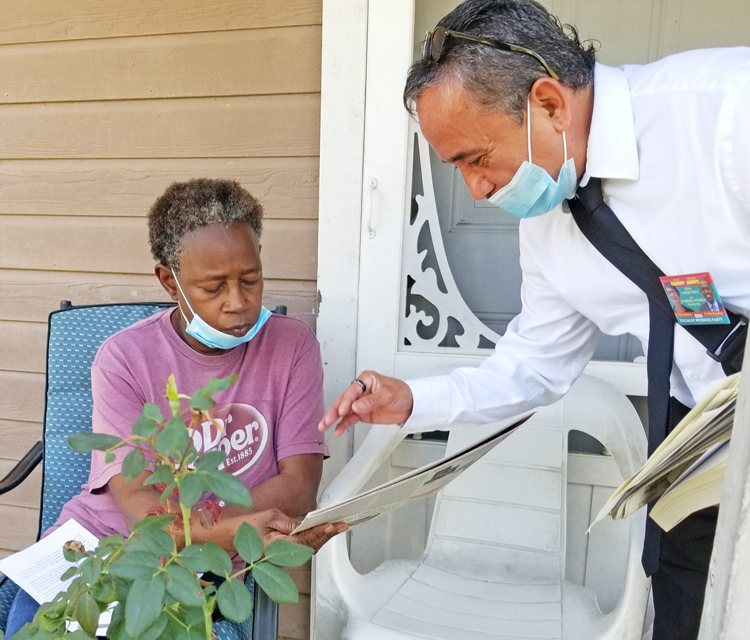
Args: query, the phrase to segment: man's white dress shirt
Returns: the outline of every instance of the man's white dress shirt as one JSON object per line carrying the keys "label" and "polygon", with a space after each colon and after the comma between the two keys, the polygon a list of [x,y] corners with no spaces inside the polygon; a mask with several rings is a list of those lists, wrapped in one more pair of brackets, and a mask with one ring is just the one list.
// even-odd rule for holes
{"label": "man's white dress shirt", "polygon": [[[647,65],[630,65],[618,68],[596,64],[594,80],[594,105],[583,185],[592,177],[602,178],[605,199],[641,248],[669,276],[709,271],[725,307],[747,317],[750,311],[750,48],[699,50],[681,53]],[[441,428],[456,422],[484,422],[502,419],[557,400],[569,389],[591,358],[600,334],[637,336],[647,353],[648,329],[648,297],[610,263],[582,235],[571,215],[559,207],[547,214],[520,222],[523,311],[513,320],[494,351],[478,368],[460,368],[448,375],[408,381],[414,397],[414,410],[403,429],[412,432]],[[675,324],[674,365],[671,378],[672,396],[692,407],[711,381],[724,375],[720,365],[706,355],[704,346]]]}

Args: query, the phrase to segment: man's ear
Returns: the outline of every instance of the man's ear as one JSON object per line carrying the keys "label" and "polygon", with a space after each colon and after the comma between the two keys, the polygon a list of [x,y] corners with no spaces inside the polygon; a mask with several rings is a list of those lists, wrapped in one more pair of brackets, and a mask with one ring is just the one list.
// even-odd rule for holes
{"label": "man's ear", "polygon": [[571,111],[569,98],[562,84],[558,81],[549,77],[542,77],[535,81],[531,89],[529,97],[532,106],[539,106],[546,111],[547,115],[550,120],[553,127],[559,132],[563,132],[569,128],[571,120]]}
{"label": "man's ear", "polygon": [[168,294],[172,300],[178,301],[178,289],[172,270],[167,266],[161,263],[155,264],[155,274],[161,285]]}

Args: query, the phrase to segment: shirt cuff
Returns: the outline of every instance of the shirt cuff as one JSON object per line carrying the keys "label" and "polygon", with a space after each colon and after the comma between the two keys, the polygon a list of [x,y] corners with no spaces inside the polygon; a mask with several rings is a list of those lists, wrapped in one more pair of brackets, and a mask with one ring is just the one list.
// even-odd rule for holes
{"label": "shirt cuff", "polygon": [[446,375],[433,377],[407,380],[406,384],[410,387],[413,398],[413,407],[411,415],[402,426],[402,430],[408,433],[417,433],[436,430],[448,430],[450,419],[450,378]]}

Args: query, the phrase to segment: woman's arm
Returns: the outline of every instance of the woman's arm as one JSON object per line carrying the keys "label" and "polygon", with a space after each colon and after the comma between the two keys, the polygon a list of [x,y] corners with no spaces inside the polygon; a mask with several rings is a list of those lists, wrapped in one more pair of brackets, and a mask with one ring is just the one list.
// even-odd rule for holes
{"label": "woman's arm", "polygon": [[[266,546],[275,540],[284,538],[310,546],[316,550],[333,536],[346,530],[346,526],[341,523],[329,525],[321,525],[296,536],[290,535],[299,522],[283,514],[279,509],[265,508],[261,510],[236,510],[232,513],[226,510],[231,508],[224,509],[224,517],[210,529],[203,527],[197,515],[191,519],[192,543],[199,544],[212,542],[231,552],[235,551],[233,543],[234,536],[240,525],[246,522],[255,528],[261,536]],[[109,482],[108,486],[125,518],[129,529],[137,522],[147,516],[152,508],[160,506],[160,493],[151,485],[144,486],[144,482],[152,472],[144,471],[131,482],[126,482],[122,474],[115,475]],[[280,483],[277,488],[284,488]]]}
{"label": "woman's arm", "polygon": [[278,462],[278,474],[250,489],[253,505],[253,510],[228,505],[223,509],[226,516],[240,515],[271,508],[275,508],[292,517],[303,516],[316,508],[318,489],[322,473],[323,461],[323,454],[305,454],[287,457]]}

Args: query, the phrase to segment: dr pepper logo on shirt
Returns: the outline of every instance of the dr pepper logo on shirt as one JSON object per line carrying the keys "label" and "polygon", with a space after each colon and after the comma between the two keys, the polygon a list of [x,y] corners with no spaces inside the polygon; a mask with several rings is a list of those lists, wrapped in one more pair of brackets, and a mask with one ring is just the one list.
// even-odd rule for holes
{"label": "dr pepper logo on shirt", "polygon": [[193,443],[199,455],[209,451],[221,449],[228,455],[225,463],[218,468],[236,476],[245,471],[259,460],[268,447],[269,433],[267,422],[261,413],[254,406],[238,403],[231,404],[211,411],[212,415],[225,432],[221,432],[213,422],[207,420],[199,424],[197,428],[191,431]]}

